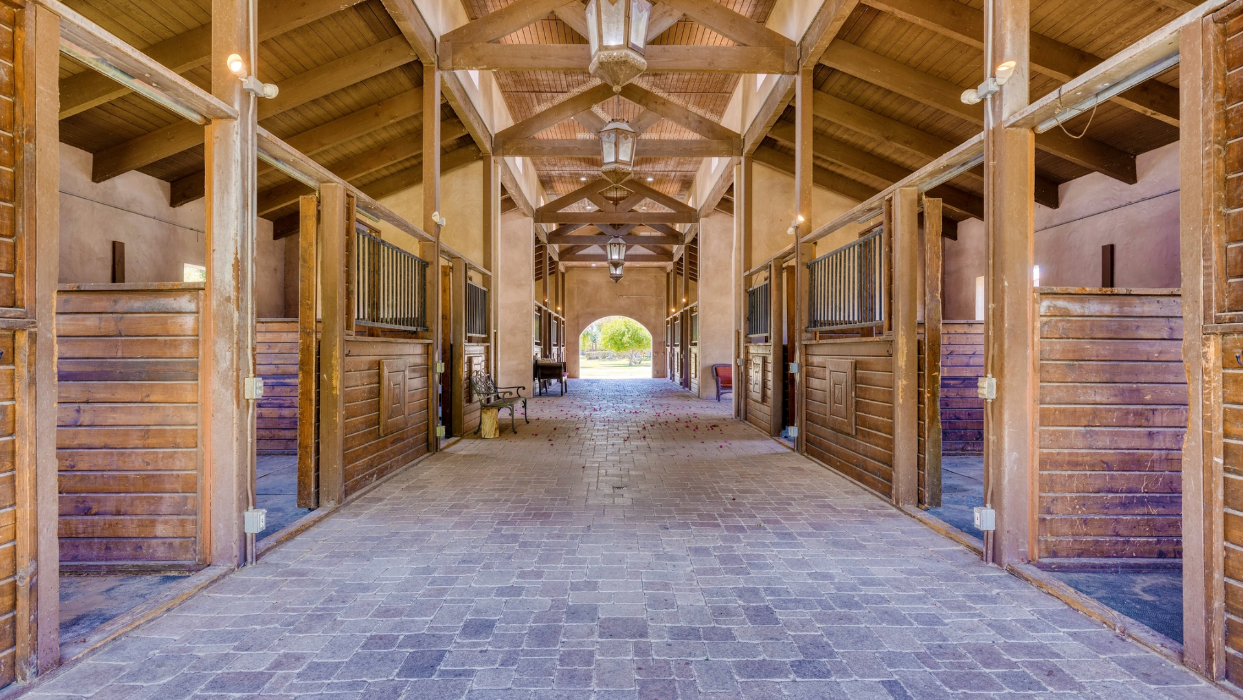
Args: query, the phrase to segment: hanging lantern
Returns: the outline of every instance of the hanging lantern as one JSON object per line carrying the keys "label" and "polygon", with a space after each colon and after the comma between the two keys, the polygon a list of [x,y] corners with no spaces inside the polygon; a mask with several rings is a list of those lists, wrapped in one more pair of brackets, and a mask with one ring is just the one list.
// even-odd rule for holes
{"label": "hanging lantern", "polygon": [[606,244],[607,258],[610,265],[624,263],[625,257],[625,245],[624,240],[620,237],[614,237]]}
{"label": "hanging lantern", "polygon": [[631,176],[634,164],[637,133],[625,121],[613,120],[600,131],[599,138],[601,142],[603,163],[600,173],[613,184],[619,184]]}
{"label": "hanging lantern", "polygon": [[622,279],[623,273],[623,263],[609,263],[609,274],[611,281],[618,282]]}
{"label": "hanging lantern", "polygon": [[592,58],[588,71],[595,77],[609,84],[617,91],[644,71],[647,66],[643,53],[645,48],[648,23],[652,7],[649,0],[589,0],[586,12],[588,36]]}

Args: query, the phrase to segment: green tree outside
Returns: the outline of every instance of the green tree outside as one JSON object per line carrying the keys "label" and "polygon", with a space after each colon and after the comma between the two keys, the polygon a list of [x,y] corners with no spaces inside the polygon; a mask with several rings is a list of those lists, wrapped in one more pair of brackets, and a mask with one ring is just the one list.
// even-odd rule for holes
{"label": "green tree outside", "polygon": [[639,362],[641,352],[652,349],[652,336],[642,325],[632,319],[625,317],[615,317],[605,321],[600,327],[600,345],[605,349],[615,353],[628,355],[629,365],[633,366]]}

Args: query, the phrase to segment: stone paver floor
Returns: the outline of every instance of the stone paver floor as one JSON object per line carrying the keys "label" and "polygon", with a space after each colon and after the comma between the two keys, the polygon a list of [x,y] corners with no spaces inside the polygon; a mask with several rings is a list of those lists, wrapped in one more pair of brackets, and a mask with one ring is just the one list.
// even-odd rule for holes
{"label": "stone paver floor", "polygon": [[532,422],[497,440],[466,440],[408,470],[264,558],[34,689],[30,697],[153,698],[279,697],[665,700],[703,698],[952,698],[956,697],[1225,698],[1226,694],[999,570],[841,478],[728,417],[728,404],[698,401],[661,380],[574,380],[569,395],[532,401]]}

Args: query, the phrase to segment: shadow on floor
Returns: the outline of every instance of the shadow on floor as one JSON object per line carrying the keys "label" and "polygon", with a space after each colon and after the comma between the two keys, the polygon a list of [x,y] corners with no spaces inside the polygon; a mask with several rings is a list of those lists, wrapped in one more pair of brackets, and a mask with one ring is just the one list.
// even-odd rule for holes
{"label": "shadow on floor", "polygon": [[59,580],[60,622],[60,641],[62,646],[82,642],[94,630],[131,610],[159,593],[168,587],[186,578],[189,574],[165,575],[93,575],[75,576],[62,574]]}
{"label": "shadow on floor", "polygon": [[257,508],[267,509],[265,529],[257,535],[257,540],[261,540],[278,532],[287,526],[309,513],[312,509],[298,508],[297,503],[297,455],[259,455],[258,459],[256,484],[257,498]]}
{"label": "shadow on floor", "polygon": [[983,539],[983,533],[974,526],[974,507],[983,506],[983,455],[943,455],[942,460],[942,506],[925,511],[961,531],[978,539]]}

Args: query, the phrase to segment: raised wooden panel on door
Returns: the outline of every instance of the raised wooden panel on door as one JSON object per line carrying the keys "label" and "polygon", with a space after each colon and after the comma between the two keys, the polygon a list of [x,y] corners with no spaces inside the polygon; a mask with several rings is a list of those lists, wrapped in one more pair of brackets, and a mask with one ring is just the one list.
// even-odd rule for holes
{"label": "raised wooden panel on door", "polygon": [[[889,496],[892,490],[893,414],[893,361],[891,355],[892,342],[887,340],[870,341],[824,341],[809,343],[805,347],[808,370],[807,422],[806,447],[808,454],[876,492]],[[830,359],[853,359],[854,435],[832,427],[827,402],[833,400],[826,378]]]}
{"label": "raised wooden panel on door", "polygon": [[[17,19],[17,11],[9,5],[0,5],[0,307],[24,307],[16,286],[22,254],[17,236],[16,176],[19,155],[16,145],[16,86],[22,78],[16,74],[14,62],[14,29]],[[0,662],[0,683],[5,682],[7,669]]]}
{"label": "raised wooden panel on door", "polygon": [[165,565],[173,567],[199,561],[198,539],[200,445],[199,436],[199,317],[201,286],[172,284],[120,291],[89,291],[66,286],[58,293],[56,318],[59,392],[57,443],[60,495],[59,535],[62,569]]}
{"label": "raised wooden panel on door", "polygon": [[1235,680],[1243,678],[1243,335],[1223,335],[1222,340],[1223,483],[1224,527],[1224,558],[1227,658],[1228,675]]}
{"label": "raised wooden panel on door", "polygon": [[16,484],[15,397],[14,332],[0,330],[0,685],[14,680],[16,573]]}
{"label": "raised wooden panel on door", "polygon": [[926,409],[926,385],[925,368],[926,354],[925,341],[921,331],[921,336],[917,344],[917,427],[918,431],[917,464],[917,495],[918,503],[925,504],[927,500],[925,491],[927,459],[925,433]]}
{"label": "raised wooden panel on door", "polygon": [[984,373],[983,322],[943,321],[942,326],[940,417],[942,424],[942,454],[982,454],[983,442],[984,400],[978,397],[977,381]]}
{"label": "raised wooden panel on door", "polygon": [[264,382],[263,397],[256,402],[257,453],[262,454],[296,454],[298,421],[298,321],[294,319],[260,320],[257,324],[256,373]]}
{"label": "raised wooden panel on door", "polygon": [[746,349],[747,411],[747,420],[768,435],[771,429],[771,346],[767,344],[747,344]]}
{"label": "raised wooden panel on door", "polygon": [[[345,409],[344,443],[345,491],[347,498],[378,479],[410,463],[427,452],[428,412],[427,343],[423,341],[347,338],[343,388]],[[382,359],[406,362],[405,426],[383,435],[380,424],[381,406],[380,367]]]}
{"label": "raised wooden panel on door", "polygon": [[485,344],[469,343],[464,347],[463,369],[463,400],[464,404],[462,433],[467,434],[474,431],[478,424],[480,409],[469,380],[472,373],[478,370],[489,374],[488,358],[489,346]]}
{"label": "raised wooden panel on door", "polygon": [[1181,556],[1181,451],[1187,418],[1187,390],[1181,350],[1182,322],[1181,300],[1177,293],[1093,293],[1089,290],[1040,293],[1039,440],[1040,457],[1038,550],[1041,560],[1106,560],[1150,564],[1160,560],[1178,560]]}
{"label": "raised wooden panel on door", "polygon": [[1243,312],[1243,71],[1239,70],[1243,65],[1243,17],[1237,16],[1225,23],[1226,95],[1225,124],[1227,143],[1226,148],[1225,181],[1225,269],[1224,312]]}

